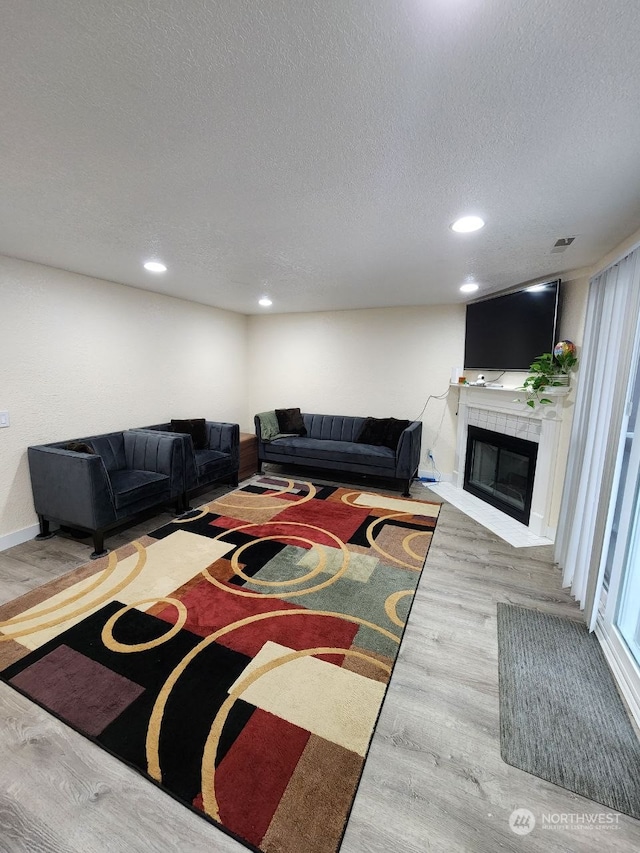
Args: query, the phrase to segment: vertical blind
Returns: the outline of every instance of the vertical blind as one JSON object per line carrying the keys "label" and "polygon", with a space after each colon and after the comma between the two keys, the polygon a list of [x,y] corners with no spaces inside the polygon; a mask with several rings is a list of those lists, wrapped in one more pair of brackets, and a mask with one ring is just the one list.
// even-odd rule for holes
{"label": "vertical blind", "polygon": [[587,622],[592,626],[600,595],[600,567],[604,536],[620,443],[620,432],[626,403],[637,319],[640,306],[640,256],[638,249],[594,277],[590,282],[583,348],[580,355],[579,378],[568,460],[555,549],[555,559],[563,570],[563,582],[586,611]]}

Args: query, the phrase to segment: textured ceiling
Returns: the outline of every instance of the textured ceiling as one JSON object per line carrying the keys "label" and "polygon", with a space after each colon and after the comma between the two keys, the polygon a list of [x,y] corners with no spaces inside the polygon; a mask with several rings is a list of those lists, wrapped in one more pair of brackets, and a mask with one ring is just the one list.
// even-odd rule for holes
{"label": "textured ceiling", "polygon": [[[639,0],[526,0],[147,0],[3,0],[0,12],[0,252],[245,313],[260,313],[256,300],[266,291],[274,300],[272,311],[298,311],[463,301],[457,287],[472,275],[486,292],[592,264],[640,226]],[[480,213],[488,225],[475,235],[455,235],[448,224],[464,213]],[[143,260],[160,257],[170,269],[163,277],[144,272]],[[557,237],[577,236],[563,254],[550,253]]]}

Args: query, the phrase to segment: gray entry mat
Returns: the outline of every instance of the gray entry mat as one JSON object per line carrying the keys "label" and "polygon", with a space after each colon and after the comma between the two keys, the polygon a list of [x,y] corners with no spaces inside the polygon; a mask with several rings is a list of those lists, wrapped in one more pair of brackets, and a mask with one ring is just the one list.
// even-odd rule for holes
{"label": "gray entry mat", "polygon": [[598,641],[582,623],[507,604],[498,604],[499,685],[501,755],[505,762],[618,811],[640,819],[640,743],[618,691]]}

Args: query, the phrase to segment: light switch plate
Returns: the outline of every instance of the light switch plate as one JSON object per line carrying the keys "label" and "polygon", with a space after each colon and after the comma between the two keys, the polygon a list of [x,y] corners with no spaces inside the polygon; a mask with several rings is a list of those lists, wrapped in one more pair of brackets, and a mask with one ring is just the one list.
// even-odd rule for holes
{"label": "light switch plate", "polygon": [[9,411],[0,411],[0,428],[10,427]]}

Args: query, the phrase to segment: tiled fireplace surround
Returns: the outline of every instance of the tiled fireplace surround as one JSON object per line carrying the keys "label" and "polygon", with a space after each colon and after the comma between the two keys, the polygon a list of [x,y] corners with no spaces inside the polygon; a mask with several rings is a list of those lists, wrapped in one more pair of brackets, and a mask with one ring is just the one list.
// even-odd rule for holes
{"label": "tiled fireplace surround", "polygon": [[[550,389],[545,395],[554,401],[550,404],[528,407],[516,390],[507,388],[496,389],[471,386],[462,386],[452,393],[459,393],[458,421],[455,464],[451,483],[457,492],[462,492],[463,488],[466,455],[468,426],[473,425],[495,432],[529,440],[538,444],[538,455],[535,473],[531,512],[528,528],[530,544],[534,544],[534,537],[553,541],[555,534],[554,520],[551,515],[560,443],[563,414],[569,389],[565,388]],[[505,517],[504,526],[518,525],[526,534],[527,529],[495,508],[486,505],[487,517],[501,524],[500,517]]]}

